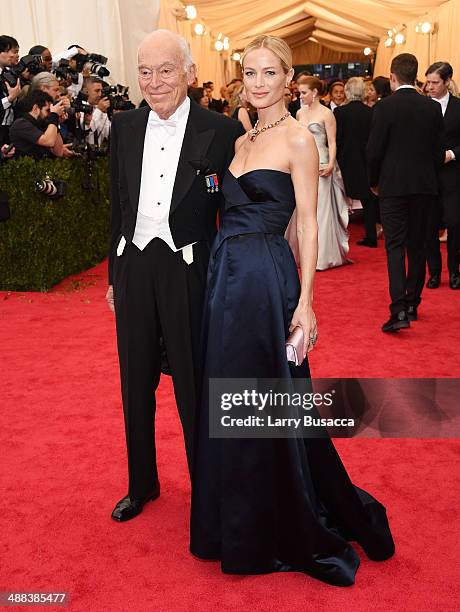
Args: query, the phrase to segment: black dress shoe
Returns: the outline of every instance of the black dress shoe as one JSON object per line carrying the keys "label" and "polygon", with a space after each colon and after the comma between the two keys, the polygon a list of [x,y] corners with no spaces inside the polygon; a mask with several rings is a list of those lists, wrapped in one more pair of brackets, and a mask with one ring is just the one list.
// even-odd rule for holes
{"label": "black dress shoe", "polygon": [[377,248],[378,244],[376,240],[374,241],[369,240],[365,238],[365,239],[358,241],[356,244],[360,246],[364,246],[372,248]]}
{"label": "black dress shoe", "polygon": [[435,274],[431,275],[427,283],[426,282],[426,287],[430,289],[435,289],[439,287],[440,283],[440,274]]}
{"label": "black dress shoe", "polygon": [[392,315],[388,321],[382,326],[382,332],[395,332],[401,329],[410,327],[410,323],[406,311],[401,311],[395,315]]}
{"label": "black dress shoe", "polygon": [[128,521],[141,513],[146,502],[153,500],[159,497],[160,493],[159,487],[154,492],[142,498],[130,498],[129,495],[120,500],[116,505],[111,515],[113,519],[119,522]]}
{"label": "black dress shoe", "polygon": [[417,311],[417,307],[415,306],[409,306],[407,309],[407,316],[409,321],[416,321],[418,318]]}
{"label": "black dress shoe", "polygon": [[460,289],[460,273],[452,273],[450,276],[449,284],[450,288],[455,290]]}

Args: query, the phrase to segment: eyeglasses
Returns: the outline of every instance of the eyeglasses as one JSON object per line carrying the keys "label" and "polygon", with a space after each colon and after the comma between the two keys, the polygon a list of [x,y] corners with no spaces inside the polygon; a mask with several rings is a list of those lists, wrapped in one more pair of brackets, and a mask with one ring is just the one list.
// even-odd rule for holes
{"label": "eyeglasses", "polygon": [[179,71],[178,67],[170,66],[166,66],[159,68],[154,68],[140,67],[138,70],[138,76],[140,80],[147,82],[151,80],[154,73],[158,79],[164,81],[170,80],[178,75]]}

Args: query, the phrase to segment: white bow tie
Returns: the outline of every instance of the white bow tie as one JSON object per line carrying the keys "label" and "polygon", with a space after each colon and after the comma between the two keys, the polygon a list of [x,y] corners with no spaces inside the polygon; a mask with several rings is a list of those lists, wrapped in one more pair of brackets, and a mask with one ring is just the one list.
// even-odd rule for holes
{"label": "white bow tie", "polygon": [[169,135],[174,135],[176,130],[177,125],[177,121],[171,120],[170,119],[166,120],[160,119],[161,118],[150,117],[148,123],[149,127],[154,128],[163,127],[168,134]]}

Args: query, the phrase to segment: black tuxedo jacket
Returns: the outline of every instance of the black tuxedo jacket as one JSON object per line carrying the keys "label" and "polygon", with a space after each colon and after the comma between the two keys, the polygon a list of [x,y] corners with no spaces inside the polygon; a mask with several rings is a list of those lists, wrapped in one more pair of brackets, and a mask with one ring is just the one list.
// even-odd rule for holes
{"label": "black tuxedo jacket", "polygon": [[[241,123],[205,109],[192,102],[179,160],[170,209],[169,220],[173,240],[177,248],[202,240],[212,241],[216,232],[216,213],[224,204],[221,190],[208,194],[205,174],[217,174],[220,187],[224,175],[234,155],[234,143],[239,136],[245,133]],[[146,106],[141,108],[116,114],[111,127],[111,226],[109,258],[109,284],[113,283],[113,263],[118,243],[122,235],[131,244],[136,225],[141,178],[144,139],[150,108]]]}
{"label": "black tuxedo jacket", "polygon": [[413,88],[404,88],[397,91],[392,95],[381,100],[374,106],[370,136],[367,147],[369,181],[372,187],[379,186],[379,197],[398,197],[417,194],[436,195],[438,191],[438,171],[444,159],[443,120],[440,104],[420,94]]}
{"label": "black tuxedo jacket", "polygon": [[455,160],[441,166],[439,174],[441,197],[443,205],[443,210],[444,220],[447,225],[455,225],[460,223],[460,99],[450,95],[449,100],[444,117],[444,137],[446,150],[452,150],[455,156]]}
{"label": "black tuxedo jacket", "polygon": [[370,194],[367,171],[366,148],[369,136],[372,117],[372,110],[360,101],[353,101],[343,106],[336,107],[334,111],[337,127],[336,141],[337,145],[337,160],[341,170],[345,188],[346,195],[355,199],[368,199]]}

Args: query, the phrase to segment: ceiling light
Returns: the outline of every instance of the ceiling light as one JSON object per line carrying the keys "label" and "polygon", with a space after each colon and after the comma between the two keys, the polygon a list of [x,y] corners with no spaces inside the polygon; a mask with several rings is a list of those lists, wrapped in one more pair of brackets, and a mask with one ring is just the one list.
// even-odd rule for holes
{"label": "ceiling light", "polygon": [[395,39],[396,44],[404,44],[405,40],[405,35],[401,33],[396,34],[394,41]]}
{"label": "ceiling light", "polygon": [[205,31],[204,25],[200,23],[196,23],[194,27],[194,31],[196,35],[200,36],[204,34],[204,29]]}
{"label": "ceiling light", "polygon": [[215,49],[220,52],[221,51],[224,49],[224,44],[222,41],[218,40],[216,40],[214,44]]}
{"label": "ceiling light", "polygon": [[393,39],[390,37],[389,37],[385,40],[384,45],[386,48],[391,47],[394,43]]}
{"label": "ceiling light", "polygon": [[228,37],[224,37],[223,42],[223,46],[224,50],[228,50],[230,46],[229,42],[229,38]]}
{"label": "ceiling light", "polygon": [[421,24],[421,32],[426,34],[431,32],[432,28],[432,24],[431,23],[426,21]]}
{"label": "ceiling light", "polygon": [[197,16],[197,10],[195,6],[193,5],[189,5],[185,6],[185,11],[187,19],[192,20],[196,18]]}
{"label": "ceiling light", "polygon": [[238,52],[234,52],[232,55],[232,60],[239,62],[241,59],[241,54]]}
{"label": "ceiling light", "polygon": [[371,55],[372,51],[372,49],[368,47],[365,47],[363,51],[364,55],[368,56]]}

